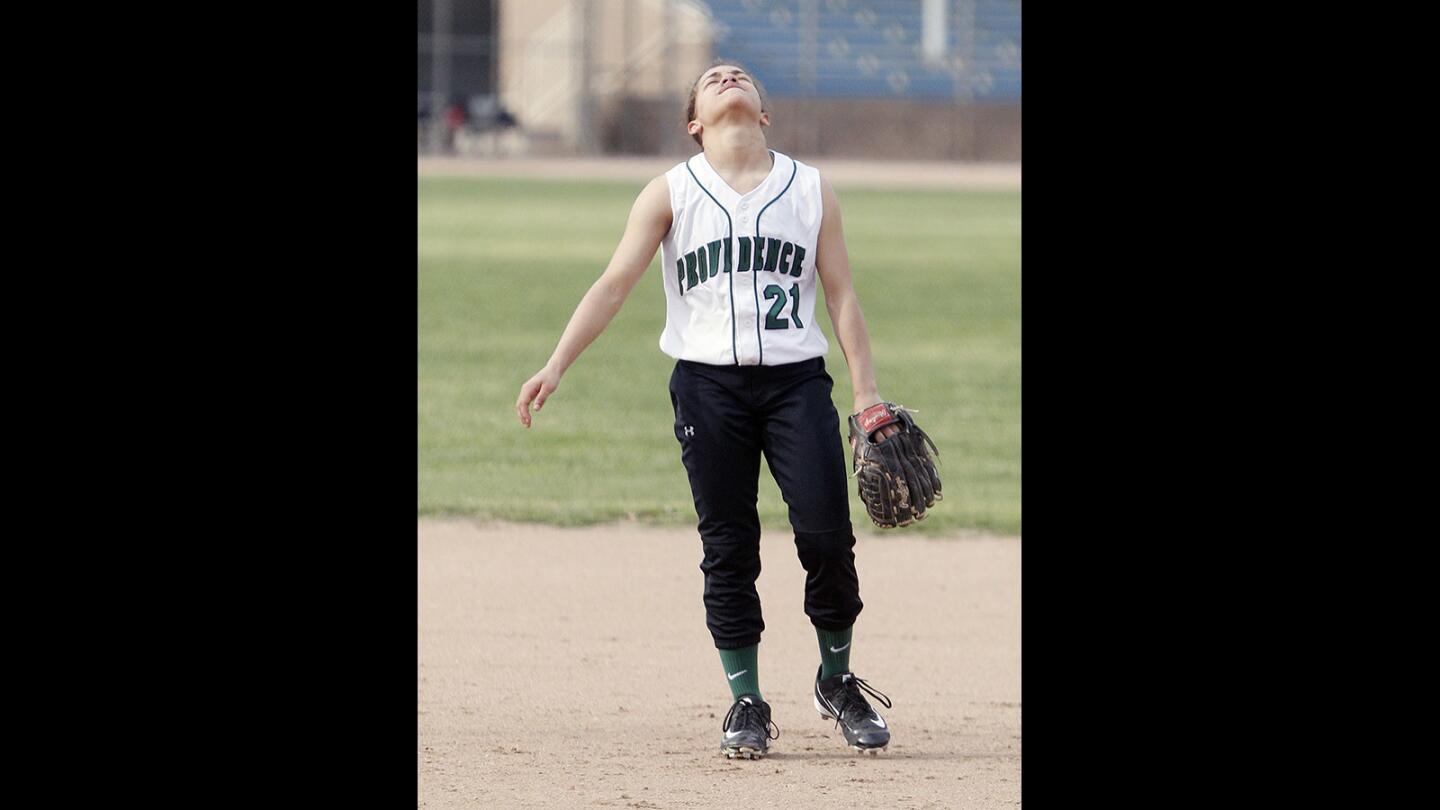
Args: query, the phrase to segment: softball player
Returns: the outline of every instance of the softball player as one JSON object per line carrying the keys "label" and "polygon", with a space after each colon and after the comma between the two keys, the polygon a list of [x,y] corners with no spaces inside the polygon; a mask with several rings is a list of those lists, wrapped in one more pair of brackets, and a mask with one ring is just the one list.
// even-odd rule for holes
{"label": "softball player", "polygon": [[816,169],[767,148],[763,128],[771,123],[762,87],[745,69],[733,63],[717,62],[692,85],[686,112],[687,130],[704,150],[650,182],[638,197],[609,266],[580,301],[547,365],[520,387],[516,413],[527,428],[570,365],[610,322],[659,249],[668,314],[659,349],[677,360],[669,385],[675,417],[674,429],[692,490],[702,547],[706,618],[734,699],[723,723],[722,753],[730,757],[759,758],[779,733],[759,688],[757,655],[764,624],[755,582],[760,570],[757,500],[760,456],[764,456],[788,506],[799,559],[807,573],[804,606],[818,637],[821,661],[813,687],[814,705],[823,718],[835,720],[853,749],[872,753],[888,746],[890,730],[862,693],[867,692],[889,707],[891,701],[849,671],[853,624],[862,608],[854,559],[844,449],[824,358],[829,344],[813,318],[818,280],[850,372],[855,412],[881,401],[872,367],[868,331],[854,291],[836,194]]}

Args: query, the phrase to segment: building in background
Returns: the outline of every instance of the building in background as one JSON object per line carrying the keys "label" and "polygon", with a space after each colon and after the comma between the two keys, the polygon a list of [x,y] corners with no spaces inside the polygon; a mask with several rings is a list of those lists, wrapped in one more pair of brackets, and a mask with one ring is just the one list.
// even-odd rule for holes
{"label": "building in background", "polygon": [[1019,0],[729,0],[712,4],[691,0],[420,0],[418,43],[421,151],[495,155],[639,154],[685,156],[697,150],[684,130],[683,109],[690,83],[717,56],[748,65],[764,83],[772,110],[771,145],[794,155],[981,161],[1019,161],[1021,124],[1021,9]]}
{"label": "building in background", "polygon": [[422,151],[447,152],[455,150],[457,136],[468,128],[474,129],[485,124],[484,107],[497,108],[498,42],[496,37],[497,3],[493,0],[419,0],[417,19],[418,102],[419,144]]}

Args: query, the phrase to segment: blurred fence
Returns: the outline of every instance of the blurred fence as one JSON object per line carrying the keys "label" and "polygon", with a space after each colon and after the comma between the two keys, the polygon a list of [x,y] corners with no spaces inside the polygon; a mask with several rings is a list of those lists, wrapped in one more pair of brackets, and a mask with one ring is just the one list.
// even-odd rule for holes
{"label": "blurred fence", "polygon": [[984,161],[1020,160],[1021,20],[1020,0],[732,0],[710,3],[693,0],[421,0],[419,19],[419,146],[422,151],[498,156],[599,154],[686,155],[698,148],[683,130],[683,103],[692,81],[716,57],[744,62],[765,85],[773,124],[767,136],[773,147],[798,155]]}
{"label": "blurred fence", "polygon": [[770,94],[780,97],[862,98],[940,101],[987,100],[1018,103],[1020,99],[1020,9],[1018,0],[801,0],[789,2],[743,1],[712,5],[715,22],[714,46],[717,53],[744,61],[765,77]]}

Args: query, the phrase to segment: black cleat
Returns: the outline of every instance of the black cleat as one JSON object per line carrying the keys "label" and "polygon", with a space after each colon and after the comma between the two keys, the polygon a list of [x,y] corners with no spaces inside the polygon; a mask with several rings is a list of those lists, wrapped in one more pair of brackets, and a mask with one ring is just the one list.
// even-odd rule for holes
{"label": "black cleat", "polygon": [[818,670],[814,690],[814,704],[823,719],[833,719],[843,731],[849,746],[857,752],[873,754],[885,749],[891,739],[887,723],[871,706],[861,691],[862,689],[878,699],[888,708],[892,705],[888,697],[876,690],[850,672],[839,673],[822,681],[819,676],[824,667]]}
{"label": "black cleat", "polygon": [[[723,722],[724,737],[720,751],[728,758],[760,759],[768,752],[768,739],[779,739],[779,729],[771,720],[771,706],[755,695],[744,695],[732,705]],[[775,735],[769,734],[772,727]]]}

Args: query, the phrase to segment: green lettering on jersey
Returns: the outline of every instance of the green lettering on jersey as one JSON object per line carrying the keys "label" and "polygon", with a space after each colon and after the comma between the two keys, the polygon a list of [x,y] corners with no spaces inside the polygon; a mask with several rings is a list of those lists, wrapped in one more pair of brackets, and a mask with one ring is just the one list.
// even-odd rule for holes
{"label": "green lettering on jersey", "polygon": [[806,252],[803,247],[797,244],[795,246],[795,252],[790,272],[790,276],[800,277],[802,271]]}
{"label": "green lettering on jersey", "polygon": [[795,245],[787,241],[784,244],[780,254],[778,266],[778,272],[782,274],[791,274],[791,268],[790,266],[791,258]]}
{"label": "green lettering on jersey", "polygon": [[698,282],[696,270],[697,264],[697,258],[695,253],[691,252],[684,255],[684,260],[686,267],[686,274],[687,284],[686,289],[692,289]]}
{"label": "green lettering on jersey", "polygon": [[727,242],[723,239],[718,239],[708,244],[707,248],[709,269],[707,278],[714,278],[719,274],[721,245]]}
{"label": "green lettering on jersey", "polygon": [[774,272],[777,268],[782,240],[774,238],[767,238],[765,264],[763,269],[768,272]]}

